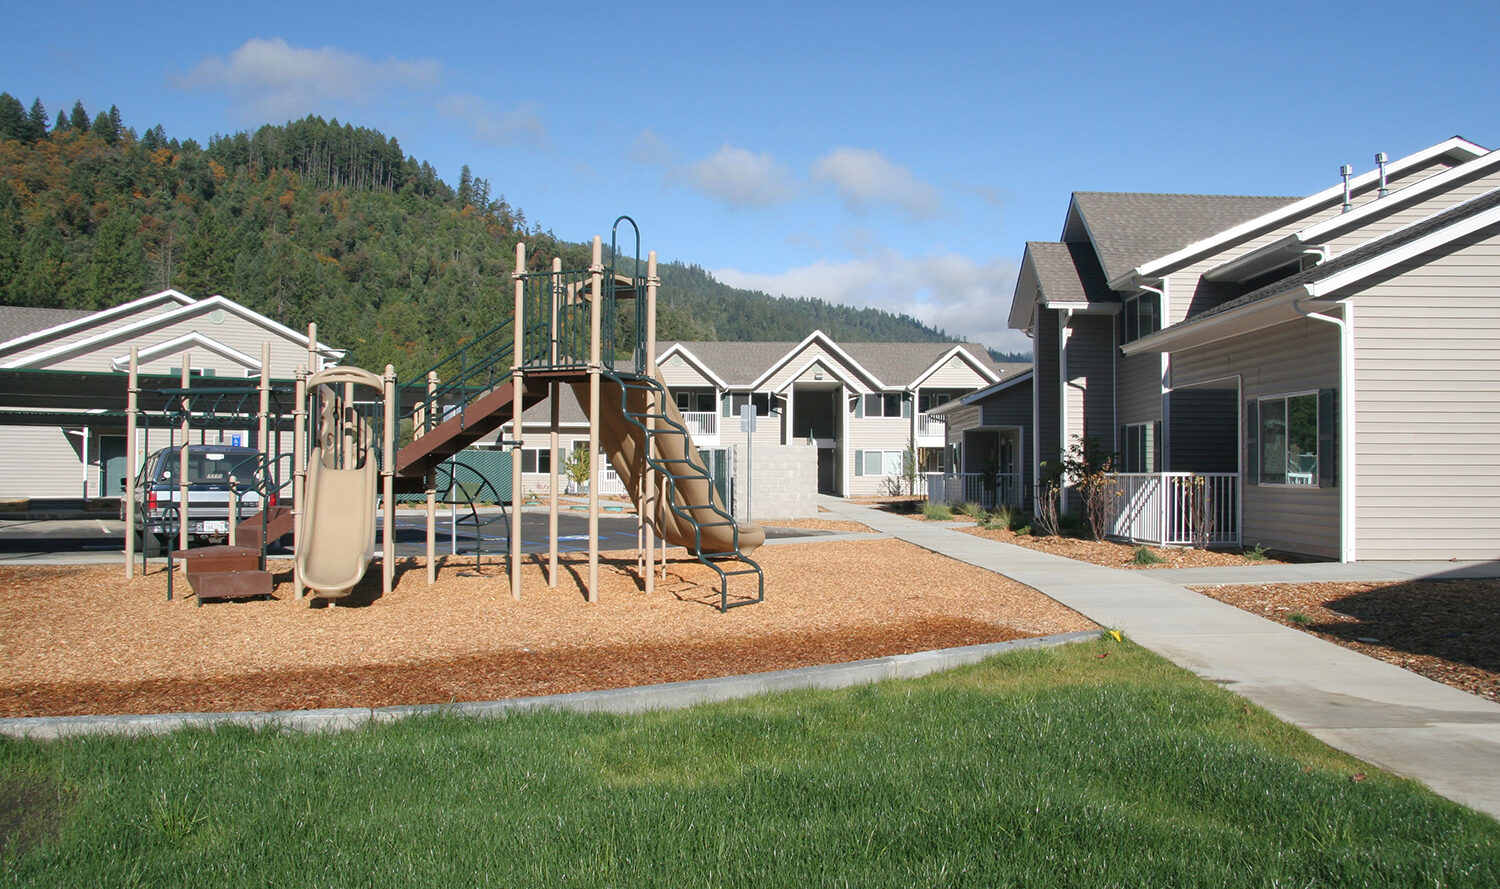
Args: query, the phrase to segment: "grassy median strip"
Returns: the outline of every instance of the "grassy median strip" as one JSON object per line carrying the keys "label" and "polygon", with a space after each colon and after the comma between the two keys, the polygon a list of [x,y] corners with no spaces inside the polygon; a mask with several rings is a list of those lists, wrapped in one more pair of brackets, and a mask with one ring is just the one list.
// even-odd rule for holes
{"label": "grassy median strip", "polygon": [[1500,824],[1349,758],[1128,642],[1105,641],[1017,653],[930,678],[831,692],[801,692],[637,717],[530,712],[498,720],[427,717],[330,736],[224,729],[141,738],[0,743],[0,872],[6,885],[95,886],[783,886],[1500,886]]}

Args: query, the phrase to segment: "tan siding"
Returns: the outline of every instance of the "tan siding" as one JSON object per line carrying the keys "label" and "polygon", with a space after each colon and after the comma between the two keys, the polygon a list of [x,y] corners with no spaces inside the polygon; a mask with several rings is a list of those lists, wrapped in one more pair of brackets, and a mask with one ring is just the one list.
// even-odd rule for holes
{"label": "tan siding", "polygon": [[1452,249],[1410,262],[1355,297],[1358,447],[1356,451],[1358,556],[1362,559],[1500,559],[1500,349],[1500,234],[1493,230],[1464,239]]}
{"label": "tan siding", "polygon": [[[1242,379],[1242,401],[1338,386],[1339,375],[1337,330],[1330,324],[1300,319],[1250,335],[1172,354],[1172,383],[1175,387],[1237,374]],[[1340,489],[1334,487],[1260,486],[1255,479],[1243,479],[1243,516],[1242,539],[1246,546],[1263,545],[1268,548],[1325,558],[1339,558],[1339,531]],[[1241,429],[1241,466],[1246,466],[1248,444]],[[1188,433],[1173,429],[1173,436]]]}
{"label": "tan siding", "polygon": [[135,313],[113,320],[107,323],[86,327],[69,335],[49,340],[6,357],[6,362],[19,360],[53,350],[61,346],[77,343],[167,312],[181,308],[179,303],[173,301],[164,305],[159,305],[148,310]]}
{"label": "tan siding", "polygon": [[1419,221],[1453,205],[1477,196],[1500,186],[1500,170],[1493,170],[1482,176],[1478,176],[1435,194],[1414,202],[1360,225],[1357,230],[1340,236],[1328,242],[1336,254],[1340,252],[1406,225]]}
{"label": "tan siding", "polygon": [[832,355],[819,344],[815,342],[809,344],[795,354],[763,385],[763,389],[775,391],[791,381],[812,361],[820,360],[828,367],[838,367],[847,376],[855,376],[846,363]]}
{"label": "tan siding", "polygon": [[922,389],[954,389],[971,391],[989,384],[970,364],[955,356],[948,361],[923,382]]}
{"label": "tan siding", "polygon": [[663,381],[671,388],[691,388],[714,387],[713,383],[694,366],[679,356],[674,356],[668,361],[660,366],[660,375]]}
{"label": "tan siding", "polygon": [[[81,450],[78,445],[78,436],[70,436],[62,429],[54,427],[7,427],[0,427],[0,498],[75,498],[83,496],[84,471],[80,461]],[[89,472],[90,489],[97,488],[97,466]]]}

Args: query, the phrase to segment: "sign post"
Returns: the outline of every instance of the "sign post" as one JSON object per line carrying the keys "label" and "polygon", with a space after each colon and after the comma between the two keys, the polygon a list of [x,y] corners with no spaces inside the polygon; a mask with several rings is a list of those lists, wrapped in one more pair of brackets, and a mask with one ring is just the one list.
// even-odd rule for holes
{"label": "sign post", "polygon": [[746,403],[740,408],[741,430],[747,434],[746,441],[746,466],[745,514],[745,521],[752,521],[751,501],[752,479],[752,471],[751,448],[756,427],[757,416],[753,403]]}

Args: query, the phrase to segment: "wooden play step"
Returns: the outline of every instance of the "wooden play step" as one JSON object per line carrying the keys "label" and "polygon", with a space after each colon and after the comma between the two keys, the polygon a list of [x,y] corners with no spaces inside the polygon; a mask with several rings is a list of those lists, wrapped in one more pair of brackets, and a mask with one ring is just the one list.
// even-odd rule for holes
{"label": "wooden play step", "polygon": [[262,538],[262,514],[257,513],[241,521],[236,527],[236,543],[240,546],[254,549],[257,553],[267,547],[267,541],[274,541],[293,531],[294,521],[292,509],[286,506],[273,506],[268,511],[266,530],[266,536]]}
{"label": "wooden play step", "polygon": [[271,573],[259,569],[260,550],[249,546],[216,545],[174,551],[173,557],[182,560],[188,580],[198,600],[241,598],[272,595],[273,585]]}

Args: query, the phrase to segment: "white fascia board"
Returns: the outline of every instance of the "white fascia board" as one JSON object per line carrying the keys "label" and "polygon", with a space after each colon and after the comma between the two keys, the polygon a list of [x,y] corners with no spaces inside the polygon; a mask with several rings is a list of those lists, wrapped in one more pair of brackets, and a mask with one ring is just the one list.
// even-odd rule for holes
{"label": "white fascia board", "polygon": [[1295,307],[1295,303],[1310,296],[1305,285],[1198,321],[1182,322],[1120,347],[1125,356],[1148,353],[1162,353],[1204,345],[1223,339],[1240,335],[1291,319],[1300,314]]}
{"label": "white fascia board", "polygon": [[[1023,256],[1012,297],[1011,305],[1008,317],[1008,328],[1028,330],[1033,326],[1037,302],[1040,292],[1033,263],[1028,248]],[[1022,299],[1023,292],[1030,294],[1029,298]]]}
{"label": "white fascia board", "polygon": [[[248,371],[261,372],[260,360],[194,331],[154,345],[138,352],[138,362],[144,363],[194,347],[200,347],[243,366]],[[112,359],[111,365],[115,371],[127,371],[129,367],[129,354]]]}
{"label": "white fascia board", "polygon": [[962,397],[957,401],[965,405],[973,403],[1010,388],[1022,382],[1030,380],[1033,376],[1035,370],[1025,370],[1002,380],[986,388]]}
{"label": "white fascia board", "polygon": [[956,345],[935,361],[906,387],[909,391],[919,388],[928,378],[939,370],[956,355],[961,358],[967,363],[984,379],[990,383],[996,382],[999,378],[998,374],[992,369],[982,364],[979,359],[961,345]]}
{"label": "white fascia board", "polygon": [[815,330],[794,347],[752,382],[750,388],[756,390],[778,371],[789,364],[799,354],[815,341],[820,343],[848,367],[863,377],[868,383],[873,384],[869,388],[880,390],[887,388],[881,381],[866,369],[827,335],[820,330]]}
{"label": "white fascia board", "polygon": [[680,343],[675,343],[657,357],[657,367],[674,357],[680,357],[692,366],[713,383],[717,388],[724,389],[731,387],[701,359],[685,346]]}
{"label": "white fascia board", "polygon": [[[306,346],[310,342],[306,334],[301,334],[219,295],[193,302],[171,311],[145,318],[131,324],[103,332],[95,336],[22,359],[18,359],[0,365],[4,369],[38,368],[54,361],[89,352],[106,345],[135,337],[148,330],[169,326],[187,318],[208,313],[216,309],[223,309],[286,339]],[[345,353],[320,343],[316,345],[321,355],[334,360],[341,358]]]}
{"label": "white fascia board", "polygon": [[[1111,288],[1117,290],[1131,289],[1131,283],[1137,279],[1157,276],[1161,271],[1236,239],[1282,221],[1310,211],[1333,200],[1342,201],[1344,186],[1341,182],[1324,190],[1220,232],[1135,268],[1108,283]],[[1489,153],[1487,149],[1459,137],[1454,137],[1385,165],[1387,176],[1398,174],[1409,168],[1449,153],[1468,154],[1471,160]],[[1379,181],[1378,168],[1351,178],[1350,190],[1359,190]]]}
{"label": "white fascia board", "polygon": [[1252,251],[1233,258],[1206,271],[1203,276],[1206,280],[1217,280],[1243,267],[1309,243],[1318,243],[1323,239],[1430,193],[1446,188],[1457,180],[1465,179],[1500,163],[1500,149],[1488,153],[1474,161],[1456,166],[1394,191],[1385,197],[1363,203],[1349,211],[1311,225]]}
{"label": "white fascia board", "polygon": [[[789,377],[786,383],[774,390],[773,394],[781,395],[789,389],[809,370],[815,366],[820,366],[825,368],[841,383],[859,394],[865,394],[872,390],[862,384],[856,377],[840,367],[834,362],[829,362],[820,356],[809,359],[802,367]],[[754,391],[753,385],[750,391]]]}
{"label": "white fascia board", "polygon": [[[1500,205],[1445,226],[1427,235],[1375,255],[1364,261],[1319,280],[1304,285],[1308,295],[1314,297],[1324,297],[1392,266],[1418,256],[1458,238],[1493,225],[1500,224]],[[1385,236],[1391,237],[1404,229],[1398,229]]]}
{"label": "white fascia board", "polygon": [[78,331],[146,310],[161,304],[174,301],[183,306],[190,305],[195,302],[193,298],[174,290],[169,289],[90,314],[55,326],[21,336],[0,344],[0,355],[10,354],[41,342],[69,335]]}

